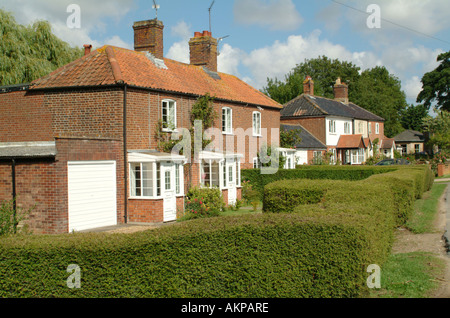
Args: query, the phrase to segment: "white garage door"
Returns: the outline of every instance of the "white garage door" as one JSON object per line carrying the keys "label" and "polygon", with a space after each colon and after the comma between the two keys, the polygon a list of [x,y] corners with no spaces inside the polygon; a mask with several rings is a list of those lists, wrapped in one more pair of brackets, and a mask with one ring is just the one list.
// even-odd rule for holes
{"label": "white garage door", "polygon": [[95,161],[91,162],[68,162],[68,200],[69,222],[69,231],[79,231],[108,226],[117,225],[116,180],[116,161]]}

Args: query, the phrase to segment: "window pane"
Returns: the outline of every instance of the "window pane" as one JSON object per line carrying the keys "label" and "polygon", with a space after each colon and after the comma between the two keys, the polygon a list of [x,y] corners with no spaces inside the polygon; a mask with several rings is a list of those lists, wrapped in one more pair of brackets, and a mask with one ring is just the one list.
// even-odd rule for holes
{"label": "window pane", "polygon": [[175,172],[176,190],[176,194],[180,194],[181,192],[181,186],[180,173],[180,169],[181,165],[180,164],[176,164],[175,167]]}
{"label": "window pane", "polygon": [[171,190],[171,172],[169,171],[165,171],[165,190]]}
{"label": "window pane", "polygon": [[153,164],[142,164],[142,182],[143,190],[142,188],[143,194],[141,195],[146,196],[153,196]]}
{"label": "window pane", "polygon": [[133,196],[141,196],[141,169],[140,164],[134,164],[131,166],[132,174],[131,194]]}
{"label": "window pane", "polygon": [[202,165],[202,171],[201,169],[202,177],[202,182],[201,182],[203,186],[210,187],[211,182],[210,169],[210,162],[205,160],[203,160]]}
{"label": "window pane", "polygon": [[157,181],[156,179],[157,189],[157,196],[160,196],[161,194],[161,178],[160,174],[161,170],[160,167],[160,163],[157,163],[156,166],[157,167],[156,170],[156,174],[157,178],[156,176]]}
{"label": "window pane", "polygon": [[224,162],[223,165],[223,187],[226,187],[227,185],[227,179],[226,166],[226,162]]}
{"label": "window pane", "polygon": [[229,180],[228,180],[230,183],[233,182],[233,166],[229,165],[231,166],[228,166],[228,174]]}
{"label": "window pane", "polygon": [[211,167],[211,186],[214,187],[218,187],[220,186],[219,175],[220,171],[219,170],[219,163],[217,162],[212,162]]}

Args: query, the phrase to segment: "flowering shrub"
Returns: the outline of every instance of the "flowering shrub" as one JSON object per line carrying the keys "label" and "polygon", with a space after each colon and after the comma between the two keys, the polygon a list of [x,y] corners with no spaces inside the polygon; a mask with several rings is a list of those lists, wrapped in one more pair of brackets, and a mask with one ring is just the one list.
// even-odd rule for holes
{"label": "flowering shrub", "polygon": [[222,192],[217,188],[204,188],[194,187],[188,192],[185,207],[185,213],[187,219],[216,216],[224,209],[225,205],[223,199]]}
{"label": "flowering shrub", "polygon": [[441,153],[435,154],[432,160],[431,161],[431,167],[436,176],[437,174],[437,165],[442,163],[446,163],[448,158],[450,157],[448,153],[442,152]]}

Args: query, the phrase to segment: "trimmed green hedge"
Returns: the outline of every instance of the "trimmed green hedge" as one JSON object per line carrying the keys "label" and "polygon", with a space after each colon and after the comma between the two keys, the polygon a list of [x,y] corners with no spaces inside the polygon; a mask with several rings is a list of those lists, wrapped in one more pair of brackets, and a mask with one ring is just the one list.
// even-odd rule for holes
{"label": "trimmed green hedge", "polygon": [[[271,183],[264,188],[263,211],[269,213],[289,212],[311,218],[346,217],[346,222],[358,224],[369,238],[368,253],[368,259],[371,263],[382,264],[389,254],[393,239],[393,229],[398,226],[404,225],[411,214],[416,199],[421,197],[424,191],[428,191],[433,180],[429,167],[425,166],[415,167],[402,167],[397,170],[382,174],[375,174],[365,180],[355,181],[329,180],[310,180],[306,179],[292,180],[282,180]],[[363,216],[365,221],[361,222]]]}
{"label": "trimmed green hedge", "polygon": [[297,166],[297,169],[280,169],[274,174],[261,174],[260,169],[244,169],[241,171],[242,181],[249,181],[253,188],[258,191],[262,197],[266,185],[275,181],[293,179],[320,179],[356,181],[365,179],[375,174],[384,173],[397,170],[396,167],[361,166],[360,166]]}
{"label": "trimmed green hedge", "polygon": [[[304,218],[300,215],[284,213],[275,215],[265,214],[192,220],[150,231],[126,235],[88,234],[77,234],[61,236],[19,237],[5,239],[0,242],[0,297],[56,297],[103,298],[108,297],[183,298],[187,297],[206,298],[346,297],[357,297],[364,287],[362,282],[367,275],[364,271],[370,239],[360,226],[334,218],[314,219]],[[81,289],[71,289],[66,286],[66,282],[71,273],[66,272],[68,264],[77,264],[81,270]]]}
{"label": "trimmed green hedge", "polygon": [[[357,181],[329,180],[289,180],[267,185],[266,206],[275,212],[283,202],[291,207],[282,211],[295,213],[271,213],[189,220],[171,226],[134,234],[112,234],[98,233],[49,236],[17,236],[2,238],[0,242],[0,297],[65,297],[110,298],[114,297],[147,298],[234,298],[357,297],[366,294],[367,265],[384,263],[393,241],[393,230],[410,205],[407,201],[415,199],[430,181],[424,168],[412,169],[398,169],[382,175],[373,172],[368,179]],[[66,270],[71,263],[81,268],[81,289],[71,289],[65,284],[70,275]]]}

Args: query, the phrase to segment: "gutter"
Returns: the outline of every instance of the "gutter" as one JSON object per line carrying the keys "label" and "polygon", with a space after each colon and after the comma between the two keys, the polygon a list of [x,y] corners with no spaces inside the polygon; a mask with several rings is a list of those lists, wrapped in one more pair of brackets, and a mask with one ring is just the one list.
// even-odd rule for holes
{"label": "gutter", "polygon": [[16,160],[14,159],[12,159],[12,186],[13,206],[13,224],[14,234],[16,234],[17,230],[17,209],[16,196],[17,198],[16,189]]}
{"label": "gutter", "polygon": [[124,223],[127,224],[128,222],[128,206],[127,202],[128,198],[128,162],[127,139],[127,84],[124,84],[123,87],[124,92],[123,103],[123,153],[124,159],[123,157],[124,163]]}

